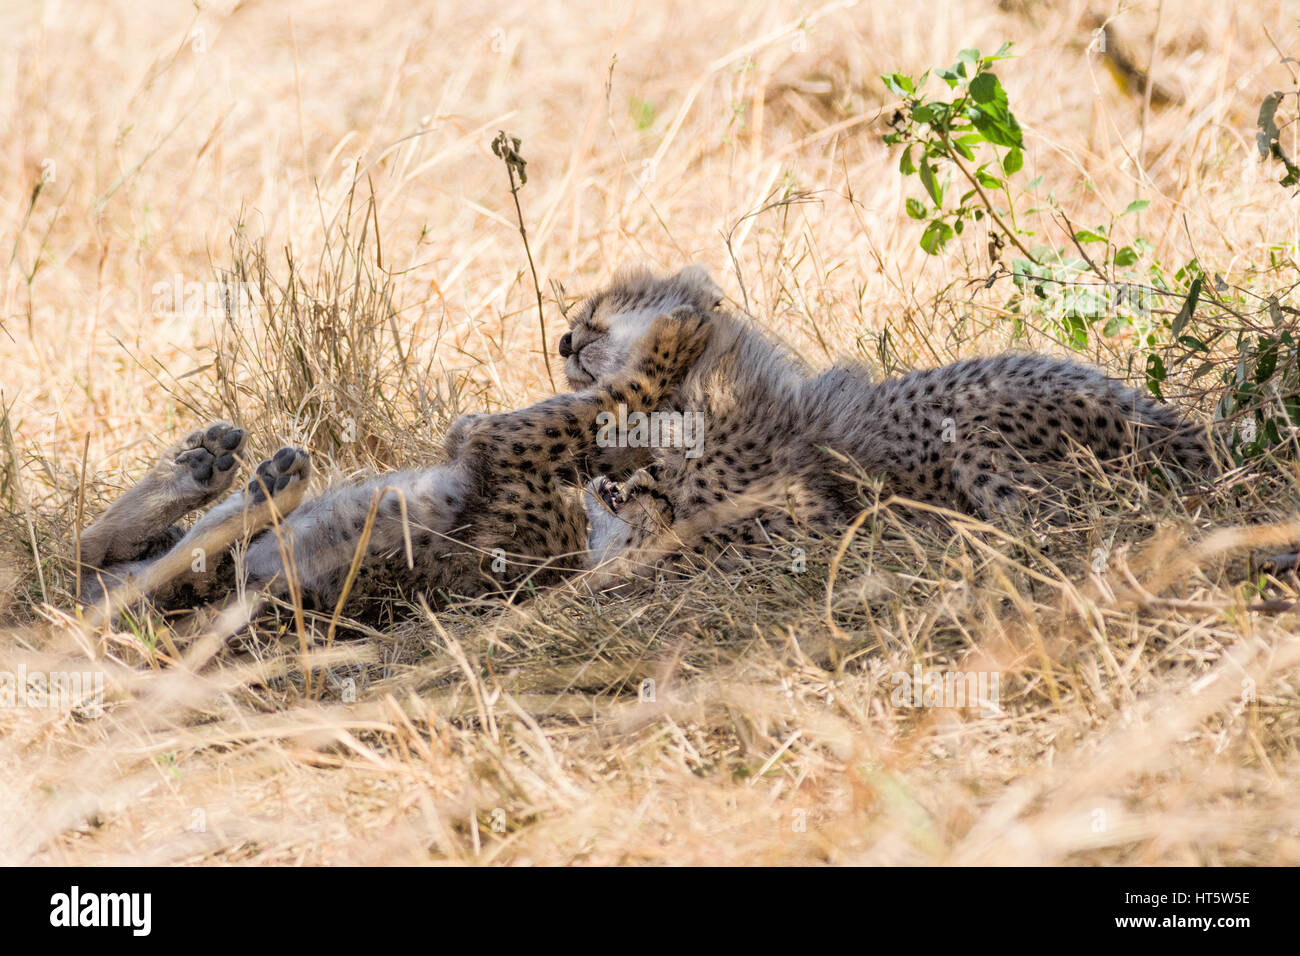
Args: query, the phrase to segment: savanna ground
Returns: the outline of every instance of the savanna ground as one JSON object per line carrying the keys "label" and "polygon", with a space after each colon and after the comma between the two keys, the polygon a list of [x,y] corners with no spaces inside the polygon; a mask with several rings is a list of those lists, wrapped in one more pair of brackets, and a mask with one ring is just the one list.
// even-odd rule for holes
{"label": "savanna ground", "polygon": [[[10,4],[3,15],[0,249],[4,250],[0,455],[0,671],[104,671],[105,706],[0,709],[0,859],[7,863],[752,863],[1239,864],[1300,862],[1300,641],[1293,580],[1261,577],[1251,556],[1300,539],[1288,435],[1207,491],[1180,496],[1137,478],[1100,487],[1045,547],[970,523],[947,535],[910,529],[885,508],[848,536],[795,560],[624,596],[591,594],[581,583],[513,603],[460,607],[344,638],[285,609],[229,647],[220,620],[199,627],[150,614],[89,628],[75,613],[75,534],[179,435],[215,416],[246,425],[256,456],[290,442],[312,449],[320,482],[439,458],[443,431],[458,412],[518,408],[551,393],[534,288],[504,167],[489,146],[499,128],[521,137],[529,178],[519,195],[553,351],[567,304],[625,263],[706,266],[734,301],[816,366],[855,353],[889,373],[1012,348],[1071,352],[1141,386],[1158,355],[1164,396],[1204,424],[1217,415],[1242,326],[1292,324],[1298,209],[1280,162],[1259,160],[1255,122],[1267,94],[1296,87],[1281,53],[1300,56],[1296,11],[1285,4],[1036,2],[899,4],[504,3],[483,14],[462,4],[141,2],[120,5]],[[925,195],[882,138],[899,103],[879,74],[947,66],[964,47],[993,51],[1006,39],[1017,56],[996,66],[1024,134],[1024,170],[1008,178],[1022,243],[1076,252],[1071,232],[1107,226],[1106,241],[1083,243],[1093,279],[1127,268],[1169,292],[1144,319],[1068,326],[995,267],[985,218],[930,257],[904,201]],[[999,673],[1001,710],[917,708],[892,699],[893,675],[915,670]],[[254,284],[264,298],[230,309],[201,286],[227,277]],[[1180,348],[1170,330],[1200,274],[1200,304],[1178,326],[1206,348]]]}

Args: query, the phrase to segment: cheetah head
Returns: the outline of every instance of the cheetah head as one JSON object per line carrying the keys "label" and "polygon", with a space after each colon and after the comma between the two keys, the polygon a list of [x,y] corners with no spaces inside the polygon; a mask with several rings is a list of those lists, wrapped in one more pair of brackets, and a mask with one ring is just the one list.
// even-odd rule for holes
{"label": "cheetah head", "polygon": [[660,278],[643,271],[624,273],[608,288],[590,297],[573,311],[570,331],[560,338],[558,351],[565,360],[565,372],[572,389],[581,389],[622,368],[636,342],[646,333],[654,319],[680,305],[687,305],[710,311],[721,305],[722,293],[700,266],[689,266],[672,277]]}

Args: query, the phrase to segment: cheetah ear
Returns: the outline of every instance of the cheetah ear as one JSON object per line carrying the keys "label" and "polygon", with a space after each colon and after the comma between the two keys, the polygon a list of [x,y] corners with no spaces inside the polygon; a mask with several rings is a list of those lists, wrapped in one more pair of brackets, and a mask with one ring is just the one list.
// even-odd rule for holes
{"label": "cheetah ear", "polygon": [[650,279],[652,275],[648,269],[642,264],[624,261],[619,263],[614,269],[611,275],[611,285],[630,285]]}
{"label": "cheetah ear", "polygon": [[713,307],[720,305],[723,298],[722,290],[716,285],[703,267],[697,264],[693,264],[682,269],[675,278],[677,282],[697,290],[709,299]]}

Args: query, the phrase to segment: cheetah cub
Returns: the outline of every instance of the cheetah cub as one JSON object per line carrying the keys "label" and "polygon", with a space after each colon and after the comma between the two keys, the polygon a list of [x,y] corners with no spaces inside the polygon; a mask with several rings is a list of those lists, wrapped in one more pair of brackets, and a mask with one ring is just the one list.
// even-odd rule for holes
{"label": "cheetah cub", "polygon": [[1194,476],[1207,474],[1213,465],[1203,430],[1187,424],[1174,412],[1088,366],[1040,355],[1014,354],[965,361],[877,383],[863,366],[845,363],[812,375],[750,323],[721,309],[721,293],[702,270],[693,266],[668,279],[637,272],[625,276],[578,308],[559,347],[571,386],[582,389],[621,363],[660,312],[682,305],[713,311],[715,327],[709,346],[659,412],[667,421],[703,421],[705,434],[689,448],[681,440],[625,449],[619,473],[599,478],[588,487],[589,547],[625,573],[664,564],[669,556],[692,552],[709,558],[841,527],[864,508],[863,477],[880,481],[882,502],[892,496],[920,504],[994,519],[1050,514],[1055,494],[1078,482],[1080,454],[1112,467],[1127,458]]}
{"label": "cheetah cub", "polygon": [[329,612],[345,601],[349,613],[373,617],[372,611],[391,607],[390,597],[423,595],[435,608],[450,598],[514,593],[525,587],[545,585],[583,566],[586,525],[581,489],[594,475],[625,469],[623,450],[597,442],[599,415],[620,407],[644,414],[663,404],[703,353],[712,331],[711,314],[682,303],[642,323],[638,340],[582,387],[512,413],[462,416],[453,423],[446,442],[447,463],[437,467],[386,474],[305,497],[311,460],[304,451],[285,447],[258,466],[250,483],[210,509],[186,532],[173,522],[213,501],[233,485],[247,435],[226,421],[196,432],[164,454],[161,461],[82,535],[83,599],[99,604],[107,595],[109,613],[124,601],[145,595],[160,607],[188,607],[239,592],[288,596]]}

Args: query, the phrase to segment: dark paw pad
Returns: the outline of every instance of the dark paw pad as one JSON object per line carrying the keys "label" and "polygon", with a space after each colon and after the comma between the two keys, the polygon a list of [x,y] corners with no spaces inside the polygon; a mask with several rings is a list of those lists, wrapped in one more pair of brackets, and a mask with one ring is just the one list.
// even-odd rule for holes
{"label": "dark paw pad", "polygon": [[247,432],[228,421],[218,421],[206,428],[190,434],[173,460],[188,471],[198,484],[207,484],[216,476],[219,481],[229,476],[248,437]]}
{"label": "dark paw pad", "polygon": [[200,447],[184,452],[176,458],[176,463],[185,467],[196,482],[204,484],[210,481],[214,472],[215,459],[207,449]]}
{"label": "dark paw pad", "polygon": [[175,464],[183,467],[198,485],[226,486],[237,463],[237,457],[243,449],[247,436],[245,430],[227,422],[218,422],[204,430],[196,431],[189,436],[174,459]]}
{"label": "dark paw pad", "polygon": [[211,448],[218,448],[230,452],[234,452],[241,448],[246,437],[244,430],[226,423],[217,423],[209,427],[204,436],[205,443]]}
{"label": "dark paw pad", "polygon": [[264,500],[269,496],[283,491],[291,485],[305,480],[309,477],[310,459],[308,453],[299,449],[286,447],[280,449],[274,456],[258,465],[254,476],[248,486],[249,503],[257,503]]}

